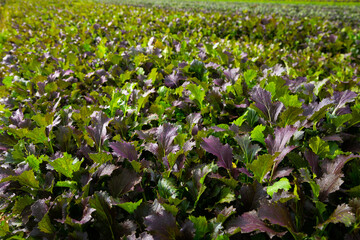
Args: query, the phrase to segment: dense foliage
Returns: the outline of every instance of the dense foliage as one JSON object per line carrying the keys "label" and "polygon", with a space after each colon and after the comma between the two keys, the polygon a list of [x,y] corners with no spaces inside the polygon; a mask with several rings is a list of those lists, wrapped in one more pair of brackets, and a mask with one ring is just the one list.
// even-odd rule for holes
{"label": "dense foliage", "polygon": [[305,0],[301,1],[283,0],[264,0],[260,1],[250,0],[185,0],[91,0],[95,2],[132,5],[134,6],[153,7],[157,7],[178,10],[191,10],[211,12],[215,11],[219,12],[234,13],[242,15],[245,11],[248,14],[258,14],[282,16],[289,16],[295,20],[307,17],[310,18],[319,17],[322,19],[313,19],[314,22],[326,20],[345,22],[348,25],[360,26],[360,2],[328,1],[330,0],[320,1]]}
{"label": "dense foliage", "polygon": [[216,12],[181,11],[66,1],[20,1],[5,5],[6,21],[0,36],[0,236],[4,239],[220,239],[345,239],[358,239],[360,220],[360,130],[359,68],[360,58],[360,31],[350,22],[344,21],[257,15],[247,12],[236,15]]}

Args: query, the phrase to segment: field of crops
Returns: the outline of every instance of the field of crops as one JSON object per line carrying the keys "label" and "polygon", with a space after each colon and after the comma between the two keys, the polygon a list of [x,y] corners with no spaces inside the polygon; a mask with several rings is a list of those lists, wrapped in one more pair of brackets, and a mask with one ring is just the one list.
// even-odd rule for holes
{"label": "field of crops", "polygon": [[265,11],[266,5],[238,5],[227,12],[219,2],[216,9],[191,7],[184,9],[186,5],[158,6],[143,0],[144,7],[105,3],[96,1],[12,0],[1,7],[0,41],[0,239],[153,239],[157,240],[200,239],[360,239],[360,97],[360,72],[360,6],[289,6],[285,13],[282,5],[272,5],[275,15]]}

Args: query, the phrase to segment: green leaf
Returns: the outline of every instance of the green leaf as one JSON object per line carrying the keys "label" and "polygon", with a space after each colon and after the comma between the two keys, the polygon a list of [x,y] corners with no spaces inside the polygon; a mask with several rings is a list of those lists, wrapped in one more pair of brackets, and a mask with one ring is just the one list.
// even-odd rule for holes
{"label": "green leaf", "polygon": [[225,187],[227,188],[222,188],[220,195],[220,201],[219,199],[218,203],[229,203],[233,201],[234,199],[235,201],[235,195],[232,189]]}
{"label": "green leaf", "polygon": [[246,114],[243,115],[232,122],[234,124],[239,127],[241,126],[246,119]]}
{"label": "green leaf", "polygon": [[48,234],[52,234],[56,231],[55,230],[52,224],[51,225],[50,216],[49,218],[48,214],[47,212],[38,224],[38,227],[40,231]]}
{"label": "green leaf", "polygon": [[360,185],[353,187],[348,190],[345,191],[352,197],[360,197]]}
{"label": "green leaf", "polygon": [[258,113],[253,109],[249,108],[246,112],[246,119],[249,124],[249,125],[253,127],[254,126],[257,121],[258,123],[259,118]]}
{"label": "green leaf", "polygon": [[45,132],[45,127],[40,127],[42,128],[35,128],[29,132],[28,131],[27,137],[32,140],[34,144],[41,143],[46,144],[48,141],[48,139]]}
{"label": "green leaf", "polygon": [[15,214],[21,214],[22,212],[25,208],[26,207],[32,204],[34,201],[31,196],[27,195],[23,197],[21,197],[18,199],[16,201],[13,208],[12,207],[12,212]]}
{"label": "green leaf", "polygon": [[55,186],[58,187],[67,187],[71,189],[76,189],[77,187],[77,182],[75,181],[57,181]]}
{"label": "green leaf", "polygon": [[176,198],[178,194],[177,191],[176,186],[173,180],[169,178],[162,178],[158,183],[158,191],[160,196],[166,199],[170,198]]}
{"label": "green leaf", "polygon": [[10,230],[8,222],[6,219],[4,219],[0,221],[0,237],[6,236],[7,234]]}
{"label": "green leaf", "polygon": [[194,239],[203,239],[203,238],[208,231],[209,233],[209,226],[206,217],[202,216],[197,217],[193,216],[190,216],[189,219],[192,223],[193,222],[195,230],[196,230]]}
{"label": "green leaf", "polygon": [[29,155],[25,160],[33,170],[37,172],[38,170],[39,172],[39,165],[44,161],[48,161],[48,156],[44,155],[41,155],[38,159],[37,157],[33,155]]}
{"label": "green leaf", "polygon": [[142,199],[138,200],[140,201],[134,202],[127,202],[119,204],[116,205],[122,208],[130,214],[133,214],[135,210],[136,210],[138,206],[139,207],[142,202]]}
{"label": "green leaf", "polygon": [[353,114],[342,114],[344,115],[337,116],[333,118],[331,118],[331,123],[335,125],[336,128],[339,128],[340,127],[345,123],[351,120],[353,116],[351,115]]}
{"label": "green leaf", "polygon": [[82,161],[78,161],[78,159],[73,159],[71,155],[67,153],[64,153],[64,155],[62,158],[58,158],[51,162],[48,163],[58,172],[64,175],[69,178],[71,178],[73,177],[73,173],[79,170],[81,165]]}
{"label": "green leaf", "polygon": [[251,132],[251,138],[253,141],[257,141],[261,143],[265,146],[264,136],[263,131],[264,131],[266,127],[260,124],[261,125],[257,125]]}
{"label": "green leaf", "polygon": [[45,87],[45,92],[48,93],[54,92],[58,90],[58,87],[56,83],[54,82],[49,82],[51,83],[47,83]]}
{"label": "green leaf", "polygon": [[161,204],[164,208],[165,210],[169,212],[170,212],[175,218],[177,214],[179,210],[179,208],[177,206],[164,203],[162,204]]}
{"label": "green leaf", "polygon": [[281,96],[279,99],[284,105],[287,109],[289,107],[300,108],[302,107],[302,103],[298,100],[298,96],[296,95],[284,94],[286,95]]}
{"label": "green leaf", "polygon": [[2,81],[3,84],[8,88],[12,87],[13,83],[12,85],[13,77],[14,76],[6,76]]}
{"label": "green leaf", "polygon": [[253,70],[254,69],[251,69],[247,70],[244,74],[244,78],[246,83],[250,89],[254,87],[256,83],[256,81],[252,81],[256,78],[257,74],[257,71]]}
{"label": "green leaf", "polygon": [[315,198],[315,200],[317,200],[319,196],[320,192],[320,187],[314,180],[311,176],[309,170],[305,168],[300,168],[299,171],[301,175],[301,176],[305,182],[309,183],[312,190],[313,194]]}
{"label": "green leaf", "polygon": [[301,115],[302,114],[304,110],[301,108],[289,106],[286,110],[281,113],[280,117],[280,121],[279,126],[284,127],[295,124],[298,121],[302,121],[306,119],[306,117]]}
{"label": "green leaf", "polygon": [[267,173],[271,170],[274,163],[275,158],[277,157],[278,153],[276,155],[272,155],[268,154],[261,155],[251,163],[246,166],[254,173],[254,177],[260,184],[263,180],[263,179]]}
{"label": "green leaf", "polygon": [[309,146],[315,154],[319,155],[321,157],[325,157],[326,154],[330,152],[330,150],[329,146],[327,142],[319,138],[321,137],[318,136],[314,136],[316,137],[312,137],[309,141]]}
{"label": "green leaf", "polygon": [[153,68],[149,74],[148,77],[148,78],[150,81],[151,79],[153,84],[156,80],[158,75],[157,68]]}
{"label": "green leaf", "polygon": [[202,108],[202,103],[205,97],[205,92],[200,85],[193,84],[191,83],[186,87],[191,93],[189,97],[192,100],[197,104],[200,109]]}
{"label": "green leaf", "polygon": [[89,154],[90,160],[91,158],[94,162],[99,164],[100,165],[101,165],[111,160],[112,160],[112,155],[108,154],[104,152],[100,152],[102,153],[91,153]]}
{"label": "green leaf", "polygon": [[218,235],[216,239],[217,240],[230,240],[230,238],[226,235]]}
{"label": "green leaf", "polygon": [[274,193],[275,193],[279,190],[282,189],[286,191],[288,191],[291,187],[289,180],[286,178],[281,178],[279,181],[275,182],[272,186],[268,186],[267,189],[267,194],[271,196],[272,197]]}
{"label": "green leaf", "polygon": [[17,176],[9,176],[1,180],[0,183],[8,181],[18,181],[21,185],[37,189],[39,188],[39,183],[35,178],[35,176],[33,170],[28,170],[30,171],[25,171],[19,175]]}

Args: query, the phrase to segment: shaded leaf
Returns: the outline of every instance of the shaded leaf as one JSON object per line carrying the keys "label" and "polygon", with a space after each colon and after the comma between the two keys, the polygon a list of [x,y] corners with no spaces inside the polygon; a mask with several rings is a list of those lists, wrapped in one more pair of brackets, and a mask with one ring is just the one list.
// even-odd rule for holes
{"label": "shaded leaf", "polygon": [[279,226],[286,227],[289,231],[293,231],[294,229],[290,214],[290,212],[284,204],[278,203],[265,203],[260,206],[260,207],[258,211],[259,218],[263,220],[267,219],[272,224],[281,225]]}
{"label": "shaded leaf", "polygon": [[45,215],[38,224],[38,226],[39,230],[45,233],[49,234],[53,234],[55,232],[55,228],[54,227],[51,223],[50,218],[47,212]]}
{"label": "shaded leaf", "polygon": [[178,236],[180,235],[180,231],[176,223],[175,217],[170,213],[166,211],[162,210],[163,211],[146,216],[144,220],[144,224],[147,226],[146,230],[150,232],[153,236],[155,240],[162,240],[175,239],[177,235]]}
{"label": "shaded leaf", "polygon": [[[255,144],[251,144],[251,141],[249,136],[247,135],[242,135],[241,137],[238,135],[236,135],[235,138],[236,141],[240,147],[243,154],[243,156],[241,156],[241,160],[245,162],[246,163],[251,163],[255,157],[256,157],[258,152],[262,149],[261,148],[259,145]],[[260,137],[262,136],[258,136],[256,137]]]}
{"label": "shaded leaf", "polygon": [[124,168],[117,171],[112,174],[108,184],[110,192],[115,198],[132,190],[133,190],[134,186],[140,182],[142,178],[135,172]]}
{"label": "shaded leaf", "polygon": [[244,233],[249,233],[255,231],[259,231],[264,232],[268,234],[271,239],[275,236],[282,237],[287,232],[277,232],[269,227],[269,226],[259,219],[255,210],[252,211],[248,212],[247,212],[238,217],[237,218],[230,221],[227,226],[227,231],[231,234],[238,232],[237,228],[240,228],[241,232]]}

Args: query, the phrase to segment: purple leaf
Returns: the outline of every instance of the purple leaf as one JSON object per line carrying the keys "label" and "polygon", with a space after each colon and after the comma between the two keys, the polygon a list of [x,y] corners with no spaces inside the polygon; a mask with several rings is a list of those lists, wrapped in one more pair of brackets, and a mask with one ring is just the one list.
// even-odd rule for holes
{"label": "purple leaf", "polygon": [[156,133],[157,139],[157,143],[149,143],[147,146],[147,150],[148,150],[157,156],[158,159],[161,160],[170,153],[174,153],[180,149],[178,145],[173,145],[174,138],[177,136],[177,128],[168,123],[166,123],[157,128]]}
{"label": "purple leaf", "polygon": [[155,240],[164,240],[175,239],[175,237],[180,235],[180,231],[176,223],[176,220],[174,216],[170,213],[166,211],[163,210],[158,213],[154,213],[145,217],[144,222],[144,223],[147,227],[146,230],[150,232],[153,236]]}
{"label": "purple leaf", "polygon": [[9,117],[10,122],[15,125],[19,128],[23,128],[30,127],[31,123],[30,119],[24,119],[24,115],[20,108],[13,112],[12,116]]}
{"label": "purple leaf", "polygon": [[334,92],[334,96],[333,97],[335,101],[336,106],[335,107],[334,112],[336,113],[340,108],[344,107],[346,103],[351,102],[352,102],[357,95],[356,93],[348,90],[340,92]]}
{"label": "purple leaf", "polygon": [[87,126],[86,129],[90,135],[90,136],[94,141],[97,147],[99,148],[108,137],[106,134],[107,132],[106,128],[112,119],[110,119],[103,113],[99,111],[96,111],[91,115],[93,124],[93,126]]}
{"label": "purple leaf", "polygon": [[315,227],[322,229],[328,224],[331,223],[337,224],[335,223],[343,223],[347,227],[351,226],[355,221],[355,217],[353,212],[352,211],[351,207],[350,207],[345,203],[338,206],[337,207],[334,212],[330,215],[329,219]]}
{"label": "purple leaf", "polygon": [[253,210],[259,207],[261,202],[267,197],[267,193],[266,192],[261,184],[255,181],[250,185],[243,185],[240,190],[241,200],[242,198],[242,203],[244,207],[244,210],[247,211]]}
{"label": "purple leaf", "polygon": [[137,152],[134,146],[129,143],[125,142],[112,142],[108,144],[114,151],[114,152],[122,157],[129,159],[130,161],[137,160]]}
{"label": "purple leaf", "polygon": [[135,172],[124,168],[113,172],[109,181],[108,186],[111,193],[113,197],[118,197],[123,194],[124,194],[134,189],[134,186],[141,182],[141,177]]}
{"label": "purple leaf", "polygon": [[319,121],[325,114],[328,107],[332,104],[333,104],[334,100],[328,99],[330,98],[325,98],[319,103],[316,102],[312,103],[307,106],[303,105],[304,112],[303,113],[304,116],[307,116],[310,121]]}
{"label": "purple leaf", "polygon": [[104,164],[100,165],[98,169],[95,171],[94,176],[98,177],[99,178],[103,176],[110,176],[113,172],[114,170],[118,169],[118,167],[112,164]]}
{"label": "purple leaf", "polygon": [[347,162],[355,158],[357,158],[360,156],[352,154],[347,156],[345,155],[339,155],[333,160],[325,160],[321,167],[324,173],[331,174],[341,174],[342,169]]}
{"label": "purple leaf", "polygon": [[281,225],[279,226],[285,227],[289,230],[294,231],[294,227],[292,222],[290,213],[288,209],[284,204],[278,203],[266,203],[262,204],[258,211],[259,218],[263,220],[267,220],[272,224]]}
{"label": "purple leaf", "polygon": [[271,93],[259,87],[254,87],[254,88],[251,94],[251,99],[255,102],[255,106],[263,113],[265,117],[267,117],[269,121],[274,122],[276,122],[279,115],[284,106],[282,102],[278,102],[274,103],[271,100]]}
{"label": "purple leaf", "polygon": [[329,194],[334,192],[340,189],[340,187],[343,183],[344,182],[341,178],[345,175],[341,174],[336,174],[330,173],[332,174],[324,174],[321,179],[316,179],[316,183],[319,185],[320,189],[319,200],[324,202],[328,201],[328,198]]}
{"label": "purple leaf", "polygon": [[82,224],[88,223],[91,219],[92,221],[92,217],[91,215],[95,210],[96,209],[92,208],[87,204],[85,204],[83,211],[83,215],[80,221],[75,219],[73,219],[71,220],[75,223]]}
{"label": "purple leaf", "polygon": [[267,135],[269,136],[265,139],[266,146],[267,144],[268,152],[271,154],[275,154],[276,152],[280,152],[284,151],[286,145],[297,130],[297,128],[292,126],[287,126],[284,128],[276,128],[274,132],[275,138],[271,135]]}
{"label": "purple leaf", "polygon": [[304,153],[305,158],[308,162],[311,168],[313,173],[314,173],[318,176],[320,175],[319,166],[319,156],[315,154],[312,150],[306,150]]}
{"label": "purple leaf", "polygon": [[239,68],[232,68],[234,69],[224,70],[224,74],[228,80],[232,81],[232,82],[236,81],[239,77]]}
{"label": "purple leaf", "polygon": [[285,177],[290,175],[294,169],[289,167],[283,167],[285,168],[277,169],[275,172],[272,177],[272,179],[275,179]]}
{"label": "purple leaf", "polygon": [[275,236],[281,237],[287,232],[277,232],[269,227],[268,228],[267,224],[260,220],[255,210],[249,212],[247,212],[243,214],[235,219],[229,222],[227,231],[231,234],[235,233],[237,228],[240,228],[242,233],[249,233],[257,230],[262,232],[266,232],[269,236],[271,238]]}
{"label": "purple leaf", "polygon": [[181,73],[175,73],[175,70],[173,73],[169,75],[164,78],[164,82],[165,86],[169,87],[170,88],[177,88],[179,86],[179,82],[182,78],[180,74]]}
{"label": "purple leaf", "polygon": [[219,139],[213,136],[211,136],[207,138],[203,138],[203,142],[199,145],[203,148],[208,152],[216,156],[217,157],[219,161],[217,163],[219,167],[222,167],[229,170],[233,168],[232,165],[232,157],[233,157],[232,153],[232,149],[228,144],[224,145],[221,143]]}
{"label": "purple leaf", "polygon": [[41,220],[48,211],[49,208],[48,207],[45,202],[45,199],[39,199],[31,206],[32,216],[34,216],[36,221],[41,221]]}

